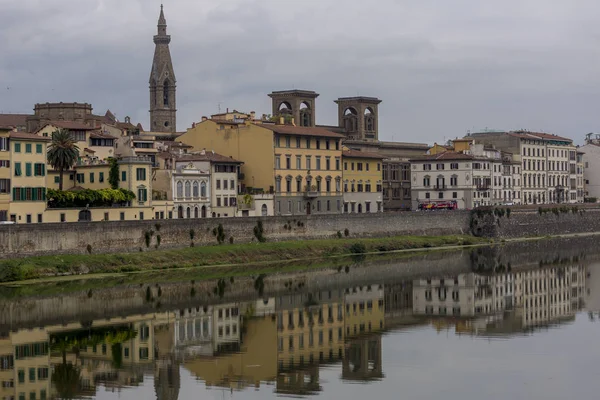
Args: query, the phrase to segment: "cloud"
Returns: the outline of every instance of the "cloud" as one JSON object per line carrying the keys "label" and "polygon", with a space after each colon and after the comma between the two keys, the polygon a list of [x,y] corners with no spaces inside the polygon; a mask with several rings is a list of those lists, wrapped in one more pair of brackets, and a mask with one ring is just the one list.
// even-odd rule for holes
{"label": "cloud", "polygon": [[[337,122],[335,98],[359,94],[380,97],[380,138],[387,139],[434,142],[485,127],[542,129],[580,139],[584,133],[597,129],[595,96],[600,86],[598,74],[600,29],[593,18],[600,10],[600,2],[581,0],[553,4],[540,0],[507,0],[500,5],[472,0],[438,1],[378,0],[376,5],[364,1],[308,0],[301,2],[274,0],[164,0],[177,83],[178,129],[183,130],[202,117],[227,107],[270,114],[269,91],[298,88],[318,91],[317,122],[330,125]],[[160,1],[76,0],[5,0],[0,15],[0,39],[5,46],[0,64],[0,112],[30,112],[37,101],[90,101],[98,114],[109,108],[121,119],[126,115],[148,127],[148,82]]]}

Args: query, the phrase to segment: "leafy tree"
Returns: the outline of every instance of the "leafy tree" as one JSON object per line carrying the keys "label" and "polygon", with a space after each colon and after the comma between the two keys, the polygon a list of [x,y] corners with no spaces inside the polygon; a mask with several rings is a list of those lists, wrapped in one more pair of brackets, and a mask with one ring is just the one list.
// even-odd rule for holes
{"label": "leafy tree", "polygon": [[54,169],[59,171],[59,189],[63,190],[63,171],[68,170],[74,165],[79,155],[79,149],[75,141],[68,130],[58,129],[52,133],[52,140],[47,153],[48,162]]}
{"label": "leafy tree", "polygon": [[119,186],[119,169],[117,161],[115,158],[109,158],[109,163],[110,165],[108,181],[111,186],[112,189],[117,189]]}

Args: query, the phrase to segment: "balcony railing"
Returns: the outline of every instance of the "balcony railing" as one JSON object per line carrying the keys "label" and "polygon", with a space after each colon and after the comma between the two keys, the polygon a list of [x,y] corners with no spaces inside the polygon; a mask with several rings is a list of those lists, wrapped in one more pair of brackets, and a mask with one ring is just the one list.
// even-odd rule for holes
{"label": "balcony railing", "polygon": [[434,184],[434,189],[437,190],[446,190],[447,188],[446,184],[436,184],[435,186]]}
{"label": "balcony railing", "polygon": [[305,191],[304,193],[304,197],[309,198],[315,198],[319,196],[319,192],[315,190],[316,191],[312,191],[312,190],[310,191]]}
{"label": "balcony railing", "polygon": [[476,189],[479,190],[490,190],[490,185],[488,184],[478,184],[477,186],[476,184]]}

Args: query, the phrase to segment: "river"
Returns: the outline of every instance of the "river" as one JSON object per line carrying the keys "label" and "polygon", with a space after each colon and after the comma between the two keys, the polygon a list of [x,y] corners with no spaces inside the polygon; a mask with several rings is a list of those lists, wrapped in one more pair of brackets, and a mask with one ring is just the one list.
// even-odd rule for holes
{"label": "river", "polygon": [[[539,399],[594,398],[600,388],[598,332],[600,325],[600,253],[594,245],[596,239],[575,238],[565,241],[454,251],[414,258],[353,259],[350,267],[308,272],[287,275],[218,280],[201,287],[197,282],[183,282],[90,289],[80,282],[81,290],[41,287],[1,291],[0,303],[0,399],[90,398],[95,399],[267,399],[279,397],[362,398],[451,399]],[[184,302],[178,292],[186,294]]]}

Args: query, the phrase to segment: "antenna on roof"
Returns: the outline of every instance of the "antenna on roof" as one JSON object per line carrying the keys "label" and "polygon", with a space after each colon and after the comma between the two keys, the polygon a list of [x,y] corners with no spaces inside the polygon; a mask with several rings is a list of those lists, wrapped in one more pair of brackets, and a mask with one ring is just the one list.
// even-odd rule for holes
{"label": "antenna on roof", "polygon": [[221,113],[221,102],[218,102],[217,107],[218,105],[218,113]]}

